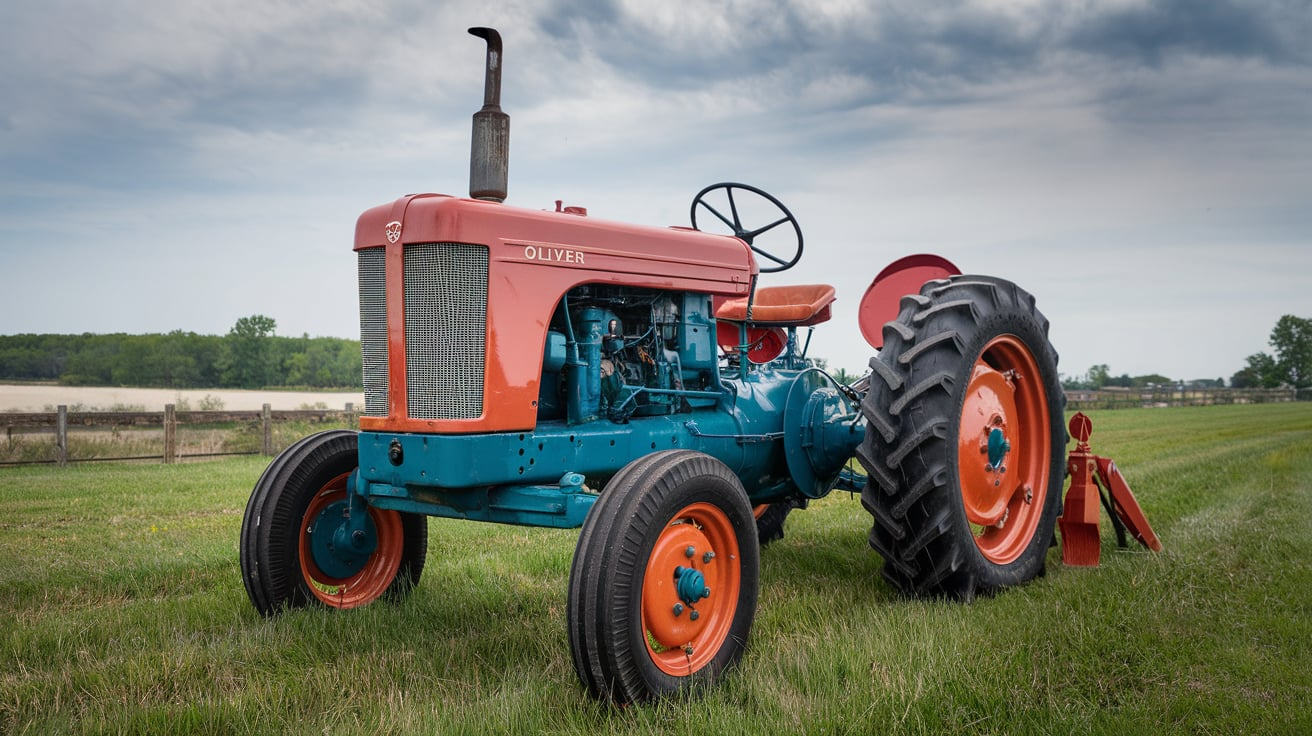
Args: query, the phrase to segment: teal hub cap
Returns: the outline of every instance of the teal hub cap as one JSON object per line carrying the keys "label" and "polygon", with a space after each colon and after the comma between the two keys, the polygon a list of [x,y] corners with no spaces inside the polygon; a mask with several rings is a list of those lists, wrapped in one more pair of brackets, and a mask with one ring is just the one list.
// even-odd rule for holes
{"label": "teal hub cap", "polygon": [[1000,428],[995,427],[989,432],[987,448],[989,465],[994,468],[998,467],[1010,449],[1010,444],[1003,432]]}
{"label": "teal hub cap", "polygon": [[357,574],[368,561],[370,556],[377,548],[377,533],[371,518],[367,512],[359,511],[360,519],[352,520],[349,515],[348,501],[342,500],[328,505],[313,519],[305,532],[313,562],[328,577],[345,579]]}
{"label": "teal hub cap", "polygon": [[695,604],[700,600],[709,596],[711,591],[705,584],[705,577],[699,570],[678,566],[675,570],[676,590],[681,600],[690,605]]}

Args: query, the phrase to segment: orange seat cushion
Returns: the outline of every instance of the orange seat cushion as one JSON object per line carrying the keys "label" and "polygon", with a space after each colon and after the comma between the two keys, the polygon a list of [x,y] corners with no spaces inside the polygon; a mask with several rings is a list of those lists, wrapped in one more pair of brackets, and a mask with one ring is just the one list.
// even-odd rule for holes
{"label": "orange seat cushion", "polygon": [[[835,289],[832,285],[816,284],[766,287],[757,289],[753,300],[751,322],[757,324],[768,324],[798,326],[818,324],[829,319],[831,315],[830,306],[835,298]],[[716,311],[716,319],[740,322],[747,321],[747,297],[725,301]]]}

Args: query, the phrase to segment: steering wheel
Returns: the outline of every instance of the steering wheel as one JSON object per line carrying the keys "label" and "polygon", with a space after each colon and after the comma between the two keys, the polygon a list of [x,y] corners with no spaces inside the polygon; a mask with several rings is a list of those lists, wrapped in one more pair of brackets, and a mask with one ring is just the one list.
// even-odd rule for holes
{"label": "steering wheel", "polygon": [[[704,208],[730,229],[732,234],[742,240],[758,255],[777,265],[759,268],[759,272],[768,273],[786,270],[797,263],[803,253],[803,237],[796,218],[778,199],[758,188],[741,183],[723,182],[706,187],[694,197],[690,211],[692,227],[699,230],[697,217],[699,209]],[[755,215],[763,206],[759,199],[765,200],[784,216],[760,227],[749,228],[743,224],[735,194],[735,189],[755,195],[744,200],[752,209]],[[786,240],[779,240],[768,249],[754,242],[763,235],[784,224],[791,225],[795,238],[789,238],[785,230],[780,232]],[[712,196],[719,190],[724,190],[723,198],[727,200],[729,216],[711,204],[710,199],[720,200],[720,195]],[[776,253],[792,253],[790,258],[781,257]]]}

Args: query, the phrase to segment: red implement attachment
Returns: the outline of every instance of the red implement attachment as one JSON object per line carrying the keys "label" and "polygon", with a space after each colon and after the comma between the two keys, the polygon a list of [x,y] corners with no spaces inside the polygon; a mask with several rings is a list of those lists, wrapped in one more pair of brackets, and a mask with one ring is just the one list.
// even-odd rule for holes
{"label": "red implement attachment", "polygon": [[1100,557],[1099,501],[1107,509],[1116,532],[1119,546],[1127,547],[1125,533],[1127,528],[1135,539],[1150,550],[1160,551],[1162,547],[1119,469],[1111,459],[1093,455],[1088,442],[1092,429],[1090,418],[1078,412],[1070,421],[1069,430],[1077,441],[1077,448],[1069,454],[1067,472],[1072,481],[1065,499],[1065,510],[1059,521],[1063,547],[1063,562],[1068,565],[1090,567],[1098,565]]}

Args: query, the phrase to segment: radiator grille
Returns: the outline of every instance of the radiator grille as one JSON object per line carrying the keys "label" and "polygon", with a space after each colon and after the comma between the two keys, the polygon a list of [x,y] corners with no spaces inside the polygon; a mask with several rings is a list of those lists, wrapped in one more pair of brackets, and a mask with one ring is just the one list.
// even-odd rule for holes
{"label": "radiator grille", "polygon": [[404,297],[408,416],[417,419],[473,419],[483,414],[483,397],[489,253],[485,246],[450,243],[406,244],[404,254]]}
{"label": "radiator grille", "polygon": [[359,297],[361,341],[365,403],[363,414],[367,416],[386,416],[388,408],[388,351],[384,248],[378,247],[358,251]]}

